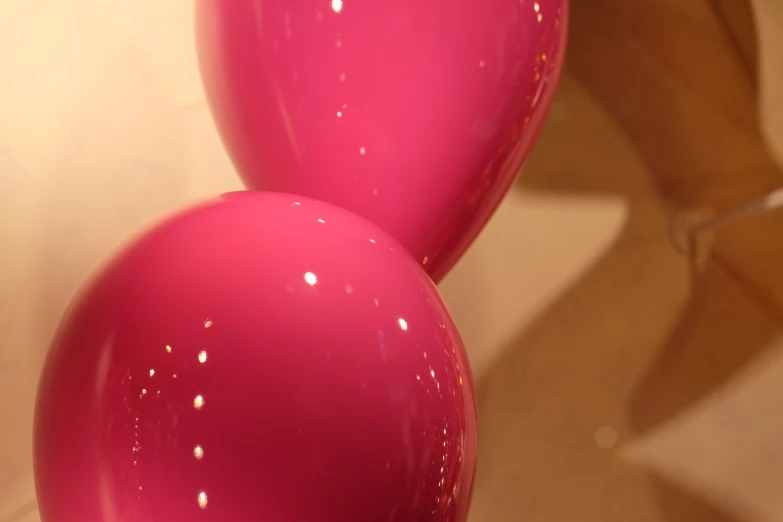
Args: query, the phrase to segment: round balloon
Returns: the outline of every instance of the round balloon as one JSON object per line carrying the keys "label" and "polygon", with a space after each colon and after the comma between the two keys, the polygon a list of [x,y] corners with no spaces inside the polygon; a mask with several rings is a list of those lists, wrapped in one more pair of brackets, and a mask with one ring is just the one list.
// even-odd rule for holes
{"label": "round balloon", "polygon": [[405,250],[376,226],[345,210],[298,196],[251,192],[226,195],[200,204],[161,222],[125,247],[86,284],[63,321],[44,366],[37,401],[34,436],[36,485],[42,522],[209,522],[273,520],[283,522],[466,521],[476,462],[476,412],[468,363],[457,331],[432,282]]}
{"label": "round balloon", "polygon": [[568,0],[486,0],[478,3],[447,0],[418,1],[290,0],[197,0],[197,32],[201,70],[211,108],[225,143],[247,187],[308,195],[353,211],[381,226],[403,244],[437,282],[448,272],[484,226],[520,171],[550,107],[564,57]]}

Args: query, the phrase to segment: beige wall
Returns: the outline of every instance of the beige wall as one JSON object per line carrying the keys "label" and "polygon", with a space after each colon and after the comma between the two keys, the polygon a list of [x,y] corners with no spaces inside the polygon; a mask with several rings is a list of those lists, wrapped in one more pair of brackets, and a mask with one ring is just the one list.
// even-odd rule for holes
{"label": "beige wall", "polygon": [[[765,157],[753,123],[734,117],[741,104],[754,99],[731,57],[702,66],[713,78],[688,89],[704,56],[731,55],[703,0],[639,2],[656,5],[636,27],[629,22],[643,10],[631,7],[587,9],[590,0],[574,0],[576,43],[548,127],[525,173],[485,232],[441,288],[467,343],[477,376],[481,421],[481,464],[472,520],[616,522],[781,520],[783,476],[774,460],[783,432],[777,404],[783,367],[777,348],[779,326],[724,269],[708,261],[694,279],[691,268],[669,243],[670,186],[687,207],[709,206],[728,192],[740,198],[772,187],[778,169]],[[0,0],[0,414],[0,522],[37,521],[31,479],[31,416],[38,369],[54,326],[76,287],[97,260],[138,224],[183,200],[239,187],[205,107],[193,54],[190,2]],[[688,56],[655,30],[675,18],[675,39],[697,31],[695,55]],[[713,165],[721,184],[705,199],[686,197],[709,178],[687,178]],[[750,248],[756,257],[772,256],[769,250],[742,242],[743,229],[727,239],[735,262]],[[613,59],[632,69],[624,82],[611,80]],[[780,133],[779,110],[764,110],[766,129]],[[731,172],[765,172],[750,189]],[[744,358],[733,348],[747,344],[765,357]],[[764,83],[762,101],[774,106],[776,90]],[[774,66],[771,50],[762,56],[762,74]],[[635,41],[628,43],[620,27],[633,27]],[[672,124],[647,135],[666,116]],[[713,142],[704,142],[704,126],[715,133]],[[665,115],[654,103],[667,98]],[[770,223],[758,233],[781,231]]]}

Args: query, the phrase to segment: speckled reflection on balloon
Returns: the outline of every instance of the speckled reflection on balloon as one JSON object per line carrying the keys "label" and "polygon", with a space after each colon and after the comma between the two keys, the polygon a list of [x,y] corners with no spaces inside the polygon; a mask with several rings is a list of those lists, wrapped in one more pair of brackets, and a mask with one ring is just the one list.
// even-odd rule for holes
{"label": "speckled reflection on balloon", "polygon": [[350,0],[197,0],[197,39],[202,77],[215,120],[232,159],[248,188],[300,194],[338,205],[371,220],[397,239],[424,267],[436,282],[440,281],[476,237],[510,187],[532,149],[553,99],[564,59],[568,13],[568,0],[486,0],[470,3],[441,0],[416,1]]}
{"label": "speckled reflection on balloon", "polygon": [[124,249],[83,289],[55,338],[42,375],[35,419],[36,484],[42,522],[118,520],[125,522],[215,522],[286,518],[324,522],[365,522],[370,519],[397,522],[466,522],[477,452],[475,407],[464,348],[429,276],[394,240],[370,223],[336,207],[297,196],[250,192],[215,198],[164,221]]}

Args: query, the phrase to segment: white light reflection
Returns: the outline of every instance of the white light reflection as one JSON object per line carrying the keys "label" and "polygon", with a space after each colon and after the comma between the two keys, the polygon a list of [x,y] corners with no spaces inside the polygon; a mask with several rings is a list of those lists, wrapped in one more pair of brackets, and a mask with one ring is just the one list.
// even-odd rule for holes
{"label": "white light reflection", "polygon": [[201,460],[203,458],[204,454],[203,448],[199,445],[196,445],[193,451],[193,455],[197,460]]}
{"label": "white light reflection", "polygon": [[308,272],[304,274],[304,278],[305,282],[309,284],[310,286],[314,286],[317,282],[318,280],[317,276],[313,273],[312,272]]}
{"label": "white light reflection", "polygon": [[207,494],[203,491],[201,491],[198,496],[198,503],[199,507],[203,509],[206,508],[206,507],[208,503],[208,499]]}
{"label": "white light reflection", "polygon": [[336,13],[342,12],[341,11],[343,7],[343,1],[341,0],[332,0],[331,3],[332,10]]}
{"label": "white light reflection", "polygon": [[207,358],[207,352],[205,351],[201,351],[198,355],[198,359],[201,364],[203,364],[206,362]]}
{"label": "white light reflection", "polygon": [[399,319],[398,317],[398,322],[399,326],[403,331],[407,331],[408,327],[408,323],[407,322],[404,318],[400,317]]}
{"label": "white light reflection", "polygon": [[202,409],[202,408],[204,404],[204,399],[202,395],[197,395],[194,400],[193,404],[195,409],[198,410]]}

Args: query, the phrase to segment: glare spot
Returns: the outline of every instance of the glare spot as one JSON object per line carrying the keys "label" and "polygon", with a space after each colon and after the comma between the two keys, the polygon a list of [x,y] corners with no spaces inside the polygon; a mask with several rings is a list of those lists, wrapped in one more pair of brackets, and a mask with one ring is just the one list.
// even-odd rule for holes
{"label": "glare spot", "polygon": [[337,111],[337,113],[336,113],[338,118],[341,118],[342,117],[342,113],[341,111]]}
{"label": "glare spot", "polygon": [[421,377],[418,373],[416,376],[416,379],[420,381],[421,379]]}
{"label": "glare spot", "polygon": [[596,431],[594,436],[596,443],[600,448],[605,449],[609,449],[613,447],[617,443],[618,437],[617,431],[613,427],[609,426],[605,426],[600,428]]}
{"label": "glare spot", "polygon": [[173,348],[169,345],[166,346],[166,351],[169,353],[171,353],[172,349]]}
{"label": "glare spot", "polygon": [[400,317],[398,320],[399,327],[406,332],[408,328],[408,324],[406,320]]}
{"label": "glare spot", "polygon": [[435,375],[435,371],[431,369],[430,372],[431,377],[433,377],[434,379]]}
{"label": "glare spot", "polygon": [[539,13],[537,17],[537,21],[540,22],[541,22],[543,17],[542,14]]}
{"label": "glare spot", "polygon": [[198,503],[199,507],[203,509],[206,508],[206,507],[208,503],[208,499],[207,494],[203,491],[199,493],[198,498]]}
{"label": "glare spot", "polygon": [[154,376],[155,372],[155,370],[154,369],[150,369],[149,373],[150,377]]}
{"label": "glare spot", "polygon": [[341,11],[343,7],[343,1],[341,0],[332,0],[331,3],[332,10],[336,13],[342,12]]}
{"label": "glare spot", "polygon": [[360,155],[365,155],[366,151],[365,147],[360,147],[359,151]]}
{"label": "glare spot", "polygon": [[204,403],[204,399],[202,395],[197,395],[194,400],[193,404],[195,409],[199,410],[203,407]]}
{"label": "glare spot", "polygon": [[205,363],[207,359],[207,352],[205,351],[201,351],[198,355],[198,359],[201,364]]}
{"label": "glare spot", "polygon": [[318,222],[321,223],[325,223],[325,220],[321,219],[317,219]]}
{"label": "glare spot", "polygon": [[537,14],[540,10],[540,4],[539,6],[538,2],[534,2],[534,10]]}
{"label": "glare spot", "polygon": [[377,242],[373,239],[370,239],[369,241],[374,244]]}
{"label": "glare spot", "polygon": [[207,319],[204,323],[204,328],[210,328],[212,326],[213,322],[211,320]]}
{"label": "glare spot", "polygon": [[148,392],[147,391],[146,389],[142,389],[142,395],[144,395]]}
{"label": "glare spot", "polygon": [[200,445],[196,445],[193,451],[193,452],[194,457],[198,460],[202,460],[204,453],[203,449]]}
{"label": "glare spot", "polygon": [[314,286],[317,282],[318,280],[317,276],[313,273],[312,272],[309,272],[305,273],[304,278],[305,282],[309,284],[310,286]]}
{"label": "glare spot", "polygon": [[479,67],[482,68],[484,67],[485,63],[482,59],[480,62],[479,60]]}

